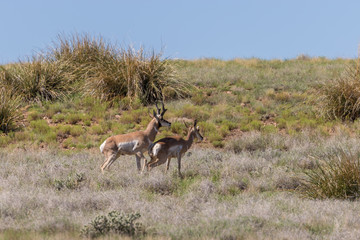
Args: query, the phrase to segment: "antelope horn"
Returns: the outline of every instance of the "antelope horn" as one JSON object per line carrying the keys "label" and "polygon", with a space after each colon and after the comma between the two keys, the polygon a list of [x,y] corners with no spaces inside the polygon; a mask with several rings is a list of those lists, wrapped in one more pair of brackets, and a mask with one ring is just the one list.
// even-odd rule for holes
{"label": "antelope horn", "polygon": [[157,102],[155,102],[155,105],[157,110],[157,114],[160,114],[160,110],[157,104]]}
{"label": "antelope horn", "polygon": [[196,118],[194,121],[194,128],[196,126],[197,122]]}
{"label": "antelope horn", "polygon": [[188,127],[188,126],[184,120],[183,122],[186,127],[187,129]]}
{"label": "antelope horn", "polygon": [[164,104],[163,101],[161,101],[162,105],[162,111],[161,115],[163,116],[167,110],[167,109],[164,108]]}

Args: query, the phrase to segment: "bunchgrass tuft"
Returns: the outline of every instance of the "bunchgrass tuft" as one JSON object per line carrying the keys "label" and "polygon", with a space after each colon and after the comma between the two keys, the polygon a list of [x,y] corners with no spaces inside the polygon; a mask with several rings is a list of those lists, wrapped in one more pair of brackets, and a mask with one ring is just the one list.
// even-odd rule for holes
{"label": "bunchgrass tuft", "polygon": [[139,50],[134,50],[132,47],[122,48],[108,42],[101,37],[92,37],[86,34],[77,34],[70,36],[59,36],[58,41],[48,55],[52,62],[60,62],[62,66],[66,66],[65,70],[73,81],[79,80],[82,84],[82,92],[86,95],[110,102],[118,102],[127,97],[132,102],[138,99],[144,104],[154,103],[158,100],[180,98],[189,95],[189,86],[177,78],[173,67],[168,60],[162,58],[162,53],[155,53],[155,51],[147,52],[141,46]]}
{"label": "bunchgrass tuft", "polygon": [[92,74],[85,83],[84,90],[85,94],[104,100],[112,102],[127,98],[132,102],[139,99],[142,104],[149,104],[154,103],[160,99],[172,99],[184,97],[189,94],[188,86],[183,82],[177,79],[173,68],[168,60],[162,60],[161,53],[157,54],[153,51],[147,54],[142,47],[137,51],[129,47],[128,49],[120,49],[112,59],[107,59],[103,61],[96,62],[89,70]]}
{"label": "bunchgrass tuft", "polygon": [[52,63],[48,62],[42,57],[34,57],[26,62],[21,62],[17,64],[10,65],[10,67],[1,67],[0,70],[2,72],[0,82],[8,87],[12,92],[21,97],[26,101],[44,101],[62,99],[69,93],[72,91],[72,86],[62,68],[58,63]]}
{"label": "bunchgrass tuft", "polygon": [[20,98],[13,95],[12,92],[4,87],[0,87],[0,132],[8,133],[10,131],[14,131],[17,127],[17,123],[21,116],[21,112],[19,110],[21,102]]}
{"label": "bunchgrass tuft", "polygon": [[320,114],[330,119],[354,120],[360,116],[360,57],[356,64],[348,65],[341,77],[335,80],[328,82],[322,84],[318,91],[318,95],[319,109]]}
{"label": "bunchgrass tuft", "polygon": [[359,155],[343,149],[328,153],[321,157],[316,157],[316,167],[305,171],[307,177],[305,180],[303,185],[305,194],[312,198],[324,199],[328,198],[345,199],[349,199],[353,200],[359,198],[360,194],[360,162]]}

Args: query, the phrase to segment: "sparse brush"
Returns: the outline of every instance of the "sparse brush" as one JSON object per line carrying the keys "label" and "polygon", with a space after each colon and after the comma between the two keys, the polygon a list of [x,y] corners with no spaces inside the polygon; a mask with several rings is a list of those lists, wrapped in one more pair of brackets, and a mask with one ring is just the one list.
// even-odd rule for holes
{"label": "sparse brush", "polygon": [[112,211],[105,215],[100,215],[95,218],[89,225],[85,226],[82,230],[82,235],[84,236],[93,238],[112,233],[131,236],[134,236],[135,234],[144,233],[143,227],[140,222],[135,222],[142,216],[138,213],[125,214],[117,211]]}
{"label": "sparse brush", "polygon": [[4,87],[0,87],[0,131],[7,133],[10,131],[15,130],[17,127],[17,123],[21,116],[21,111],[20,113],[19,109],[21,105],[21,99],[18,97],[13,95],[12,91]]}
{"label": "sparse brush", "polygon": [[360,116],[360,57],[355,65],[348,65],[345,71],[341,77],[335,80],[328,82],[322,84],[318,91],[318,96],[319,110],[320,114],[330,119],[354,120]]}
{"label": "sparse brush", "polygon": [[304,171],[307,176],[303,184],[304,192],[308,197],[323,199],[327,198],[346,199],[351,199],[351,200],[359,198],[360,194],[360,162],[359,155],[351,152],[340,149],[339,151],[331,152],[326,154],[322,157],[317,157],[317,167]]}

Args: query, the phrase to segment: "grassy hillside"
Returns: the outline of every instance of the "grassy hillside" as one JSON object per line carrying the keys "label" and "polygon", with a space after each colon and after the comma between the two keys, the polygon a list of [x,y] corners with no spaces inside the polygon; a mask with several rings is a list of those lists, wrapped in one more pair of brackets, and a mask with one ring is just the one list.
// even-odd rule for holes
{"label": "grassy hillside", "polygon": [[[320,83],[339,77],[351,60],[330,60],[317,58],[313,59],[280,61],[280,60],[267,61],[256,59],[224,61],[209,59],[193,61],[173,61],[172,64],[180,78],[195,87],[190,96],[182,100],[165,100],[166,106],[169,110],[165,117],[174,123],[170,129],[163,129],[158,138],[166,135],[179,134],[184,135],[186,130],[182,122],[188,119],[198,119],[201,128],[205,138],[204,145],[222,148],[230,143],[233,138],[245,132],[259,131],[265,134],[278,133],[293,135],[309,130],[315,133],[330,135],[340,129],[350,134],[357,131],[356,124],[344,124],[337,121],[325,121],[320,117],[316,117],[316,105],[313,100],[317,93],[316,88]],[[90,96],[86,97],[78,94],[74,94],[67,98],[55,101],[25,104],[21,110],[24,116],[20,121],[20,129],[9,134],[0,136],[0,146],[19,146],[50,147],[70,149],[78,149],[98,147],[99,143],[109,136],[133,131],[144,128],[150,120],[148,113],[154,106],[145,107],[139,102],[131,102],[117,101],[111,104],[97,100]]]}
{"label": "grassy hillside", "polygon": [[[319,84],[328,83],[342,76],[347,66],[356,60],[315,58],[303,58],[284,60],[237,59],[229,61],[210,59],[188,61],[182,60],[169,61],[179,78],[193,87],[190,94],[181,99],[165,98],[166,111],[165,118],[173,123],[171,128],[162,128],[157,138],[175,134],[186,135],[184,121],[198,119],[201,133],[206,139],[201,143],[196,143],[183,159],[183,179],[178,178],[174,160],[171,166],[171,171],[165,175],[163,165],[143,174],[137,174],[135,156],[120,157],[105,174],[101,174],[100,166],[104,160],[97,147],[109,136],[144,129],[150,119],[147,111],[154,109],[153,105],[143,105],[140,100],[107,102],[77,93],[52,101],[22,102],[20,110],[22,118],[16,120],[19,129],[0,134],[0,161],[3,166],[0,171],[0,239],[57,239],[70,238],[81,239],[80,232],[98,216],[105,215],[114,210],[142,214],[137,221],[142,224],[144,232],[136,236],[148,239],[328,239],[356,239],[359,235],[360,225],[358,219],[360,212],[357,200],[353,201],[359,189],[346,189],[347,183],[343,181],[338,195],[327,195],[338,182],[322,185],[316,183],[316,173],[321,179],[321,171],[330,172],[338,167],[346,173],[358,163],[360,122],[325,119],[319,115],[318,95]],[[316,192],[308,192],[309,176],[313,178],[315,185],[310,185]],[[359,179],[349,179],[350,186],[360,186]],[[341,168],[342,158],[349,164]]]}

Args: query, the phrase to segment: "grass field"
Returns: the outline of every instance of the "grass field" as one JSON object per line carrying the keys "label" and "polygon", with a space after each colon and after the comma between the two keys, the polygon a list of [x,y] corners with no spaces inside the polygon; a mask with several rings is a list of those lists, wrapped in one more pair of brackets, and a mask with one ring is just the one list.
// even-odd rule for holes
{"label": "grass field", "polygon": [[[198,119],[201,132],[205,139],[202,143],[196,143],[184,158],[182,167],[184,179],[178,178],[175,160],[171,166],[171,171],[166,174],[164,165],[143,174],[137,174],[135,156],[120,157],[105,174],[101,174],[100,166],[104,160],[97,147],[109,136],[144,129],[150,119],[148,112],[153,106],[146,107],[136,102],[131,102],[131,107],[123,102],[111,104],[76,94],[61,100],[25,104],[21,109],[22,116],[18,130],[0,134],[0,239],[81,239],[80,230],[98,215],[105,215],[113,210],[142,214],[139,219],[145,230],[145,234],[136,237],[148,239],[343,239],[358,239],[360,226],[358,201],[327,198],[321,200],[308,197],[302,187],[307,171],[317,168],[317,160],[325,159],[324,155],[345,150],[359,156],[359,137],[360,126],[358,121],[330,120],[318,115],[316,99],[319,85],[340,77],[347,65],[356,60],[315,58],[302,57],[298,59],[284,60],[237,59],[229,61],[210,59],[188,61],[175,59],[172,64],[180,78],[195,87],[189,98],[165,100],[167,111],[164,118],[172,122],[171,128],[162,128],[157,138],[174,134],[185,135],[186,131],[183,121]],[[98,239],[110,239],[109,235]]]}

